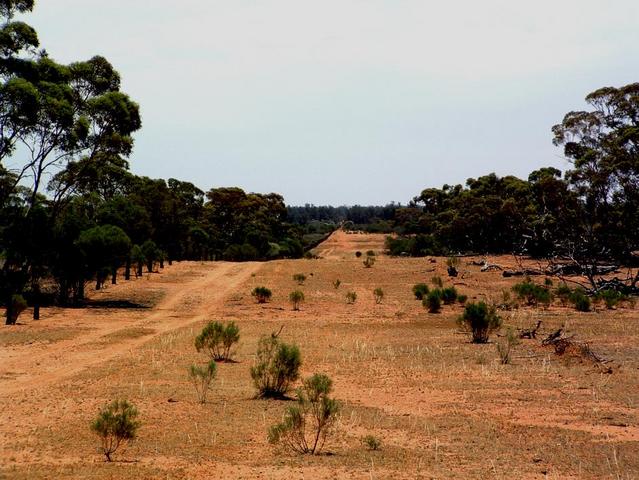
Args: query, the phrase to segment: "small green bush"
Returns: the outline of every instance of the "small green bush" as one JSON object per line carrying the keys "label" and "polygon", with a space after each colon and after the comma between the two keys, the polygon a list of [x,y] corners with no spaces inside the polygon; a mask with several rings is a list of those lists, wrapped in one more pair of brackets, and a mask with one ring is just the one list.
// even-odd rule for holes
{"label": "small green bush", "polygon": [[612,309],[616,307],[620,301],[625,300],[627,297],[623,294],[615,290],[611,289],[606,289],[597,293],[595,297],[598,301],[603,301],[605,304],[607,309]]}
{"label": "small green bush", "polygon": [[497,329],[501,326],[501,318],[497,315],[495,306],[489,306],[483,301],[478,303],[468,303],[465,307],[464,313],[458,320],[459,325],[467,328],[471,331],[473,343],[487,343],[491,332]]}
{"label": "small green bush", "polygon": [[447,287],[442,290],[441,298],[444,304],[447,305],[454,303],[458,296],[457,290],[453,287]]}
{"label": "small green bush", "polygon": [[22,295],[18,294],[14,294],[11,298],[11,305],[10,318],[7,319],[7,325],[15,325],[20,315],[26,310],[28,306],[27,302]]}
{"label": "small green bush", "polygon": [[91,430],[99,436],[101,441],[101,448],[108,462],[112,462],[112,456],[117,450],[121,444],[134,439],[140,426],[140,422],[137,421],[138,413],[137,409],[126,400],[116,400],[101,409],[97,417],[91,425]]}
{"label": "small green bush", "polygon": [[423,300],[423,299],[429,292],[429,288],[427,284],[423,283],[418,283],[413,286],[412,291],[414,295],[416,300]]}
{"label": "small green bush", "polygon": [[468,296],[463,294],[461,294],[457,296],[457,300],[461,305],[465,304],[468,298]]}
{"label": "small green bush", "polygon": [[580,289],[576,289],[571,292],[570,300],[576,310],[582,312],[589,312],[591,308],[591,302],[590,298],[586,295],[584,291]]}
{"label": "small green bush", "polygon": [[265,287],[261,286],[262,287],[256,287],[252,292],[252,296],[255,297],[258,303],[264,303],[268,302],[271,298],[272,294],[271,290]]}
{"label": "small green bush", "polygon": [[539,304],[548,305],[552,302],[552,294],[548,288],[536,284],[528,278],[524,281],[513,286],[512,289],[517,295],[519,299],[525,301],[530,306],[535,306]]}
{"label": "small green bush", "polygon": [[459,257],[451,256],[449,256],[446,261],[446,265],[449,267],[458,268],[460,264],[460,260]]}
{"label": "small green bush", "polygon": [[304,454],[317,454],[321,452],[327,437],[336,422],[339,406],[336,400],[328,397],[332,390],[332,381],[328,376],[321,374],[316,374],[303,381],[303,386],[297,390],[297,405],[288,408],[281,423],[274,425],[268,431],[268,441],[273,444],[281,444],[294,452]]}
{"label": "small green bush", "polygon": [[433,276],[431,279],[432,284],[441,289],[442,287],[443,289],[443,281],[441,277],[437,276]]}
{"label": "small green bush", "polygon": [[293,275],[292,279],[298,283],[298,285],[303,285],[307,277],[303,274],[302,273],[298,273]]}
{"label": "small green bush", "polygon": [[333,286],[336,290],[337,289],[340,287],[341,283],[342,282],[338,279],[337,279],[333,282]]}
{"label": "small green bush", "polygon": [[555,294],[560,300],[563,305],[566,305],[570,300],[571,295],[572,293],[572,289],[565,284],[567,283],[561,283],[555,290]]}
{"label": "small green bush", "polygon": [[367,268],[371,268],[375,263],[375,257],[368,256],[363,262],[363,265]]}
{"label": "small green bush", "polygon": [[439,313],[441,310],[441,305],[442,291],[438,289],[434,289],[429,292],[427,296],[423,298],[422,302],[423,306],[427,308],[430,313]]}
{"label": "small green bush", "polygon": [[303,292],[299,290],[295,290],[289,294],[289,300],[293,306],[293,311],[298,311],[300,308],[301,303],[305,300],[305,297]]}
{"label": "small green bush", "polygon": [[346,299],[348,304],[354,304],[357,299],[357,295],[356,292],[352,291],[350,291],[346,293]]}
{"label": "small green bush", "polygon": [[299,348],[293,344],[287,344],[279,341],[276,334],[260,338],[255,363],[250,372],[259,397],[266,398],[283,398],[289,390],[291,384],[299,378],[299,370],[302,362]]}
{"label": "small green bush", "polygon": [[232,348],[234,344],[238,342],[240,337],[239,332],[239,328],[233,321],[225,325],[217,321],[215,322],[209,322],[195,340],[195,346],[198,352],[203,351],[209,354],[211,359],[217,361],[230,361],[232,354]]}
{"label": "small green bush", "polygon": [[376,255],[374,251],[372,250],[368,250],[366,253],[366,255],[370,257],[374,257]]}
{"label": "small green bush", "polygon": [[193,365],[189,368],[189,378],[195,389],[198,400],[202,404],[206,403],[207,394],[211,384],[216,375],[217,367],[215,361],[211,360],[205,368]]}
{"label": "small green bush", "polygon": [[382,288],[376,288],[373,292],[374,297],[376,304],[381,304],[383,300],[384,296],[384,292]]}
{"label": "small green bush", "polygon": [[362,443],[369,449],[367,450],[376,451],[380,450],[381,446],[381,440],[378,438],[372,435],[367,435],[362,439]]}

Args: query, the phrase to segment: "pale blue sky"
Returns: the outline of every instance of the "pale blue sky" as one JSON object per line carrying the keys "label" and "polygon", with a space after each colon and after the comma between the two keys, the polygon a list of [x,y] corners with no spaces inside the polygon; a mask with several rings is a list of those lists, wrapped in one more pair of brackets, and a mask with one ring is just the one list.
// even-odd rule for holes
{"label": "pale blue sky", "polygon": [[635,0],[543,0],[532,2],[505,0],[432,1],[404,0],[173,0],[111,0],[105,3],[83,0],[40,0],[26,20],[38,30],[42,44],[56,61],[69,62],[104,54],[122,74],[123,90],[141,105],[143,122],[130,163],[135,174],[192,181],[204,189],[219,186],[239,186],[249,191],[280,192],[289,204],[380,204],[392,201],[408,201],[426,187],[455,183],[490,172],[523,176],[541,166],[567,167],[560,151],[552,146],[550,129],[568,111],[584,108],[583,96],[601,86],[618,86],[639,80],[639,3]]}

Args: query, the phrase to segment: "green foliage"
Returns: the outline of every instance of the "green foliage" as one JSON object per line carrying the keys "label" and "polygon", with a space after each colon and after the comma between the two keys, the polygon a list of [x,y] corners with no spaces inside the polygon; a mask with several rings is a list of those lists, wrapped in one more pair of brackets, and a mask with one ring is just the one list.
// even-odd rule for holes
{"label": "green foliage", "polygon": [[594,298],[599,301],[603,301],[605,304],[607,309],[612,309],[616,307],[619,303],[627,298],[627,296],[615,290],[611,289],[607,289],[599,291]]}
{"label": "green foliage", "polygon": [[298,311],[302,302],[306,299],[303,292],[299,290],[295,290],[289,294],[289,300],[292,304],[295,311]]}
{"label": "green foliage", "polygon": [[429,288],[427,284],[423,283],[418,283],[413,286],[412,290],[416,300],[422,300],[429,292]]}
{"label": "green foliage", "polygon": [[252,296],[255,297],[259,304],[260,303],[264,303],[268,302],[271,298],[272,294],[271,290],[263,286],[259,286],[261,287],[255,287],[252,292]]}
{"label": "green foliage", "polygon": [[154,264],[159,258],[160,254],[160,250],[154,241],[149,239],[144,242],[141,247],[142,253],[146,260],[147,268],[147,272],[152,272]]}
{"label": "green foliage", "polygon": [[373,451],[377,451],[381,449],[381,445],[382,445],[381,441],[379,438],[369,434],[364,437],[363,436],[362,442],[367,448],[369,450]]}
{"label": "green foliage", "polygon": [[511,363],[512,357],[511,358],[513,348],[520,343],[519,338],[515,332],[511,329],[508,329],[506,336],[501,339],[497,342],[496,347],[500,359],[500,363],[504,365]]}
{"label": "green foliage", "polygon": [[293,280],[299,284],[297,285],[303,285],[307,278],[306,275],[305,275],[301,273],[298,273],[293,275]]}
{"label": "green foliage", "polygon": [[208,354],[211,359],[215,361],[230,361],[232,354],[232,346],[238,342],[240,337],[239,332],[239,328],[233,321],[225,325],[217,321],[215,322],[209,322],[195,340],[195,346],[198,352],[203,351]]}
{"label": "green foliage", "polygon": [[260,338],[255,363],[250,372],[259,397],[278,398],[285,396],[290,389],[290,385],[299,378],[299,370],[301,366],[301,356],[299,348],[295,345],[291,345],[280,342],[275,334]]}
{"label": "green foliage", "polygon": [[589,297],[585,294],[583,290],[579,289],[576,289],[571,292],[569,299],[574,306],[575,310],[582,312],[589,312],[591,308],[591,301]]}
{"label": "green foliage", "polygon": [[570,301],[570,299],[572,292],[572,288],[568,287],[566,283],[561,283],[555,290],[555,294],[560,300],[563,305],[564,305]]}
{"label": "green foliage", "polygon": [[91,430],[98,435],[101,441],[101,447],[107,461],[112,461],[112,456],[117,450],[122,443],[135,439],[138,430],[141,424],[137,421],[138,413],[137,408],[125,400],[116,400],[101,409],[97,417],[91,425]]}
{"label": "green foliage", "polygon": [[440,289],[443,288],[443,281],[441,277],[437,276],[433,276],[431,279],[432,284]]}
{"label": "green foliage", "polygon": [[207,394],[211,384],[215,377],[217,370],[217,366],[214,360],[211,360],[205,368],[195,365],[191,365],[189,369],[189,378],[195,389],[198,400],[202,404],[206,403]]}
{"label": "green foliage", "polygon": [[473,343],[487,343],[491,332],[497,329],[501,326],[501,319],[497,314],[495,306],[489,306],[484,302],[466,304],[463,315],[457,321],[460,326],[471,330]]}
{"label": "green foliage", "polygon": [[455,287],[448,287],[441,290],[441,298],[443,302],[445,305],[449,305],[453,303],[457,300],[458,296],[458,293]]}
{"label": "green foliage", "polygon": [[346,300],[348,304],[353,304],[356,302],[357,298],[357,293],[353,291],[350,291],[346,293]]}
{"label": "green foliage", "polygon": [[451,267],[458,268],[460,264],[460,260],[459,257],[451,256],[449,256],[446,261],[446,265],[449,267]]}
{"label": "green foliage", "polygon": [[372,257],[376,256],[375,252],[372,250],[368,250],[366,253],[366,254],[368,257]]}
{"label": "green foliage", "polygon": [[365,260],[364,259],[363,264],[366,268],[370,268],[375,264],[376,258],[371,256],[367,256]]}
{"label": "green foliage", "polygon": [[529,277],[526,280],[513,286],[512,289],[517,295],[518,299],[525,301],[530,306],[534,306],[541,304],[548,306],[552,300],[552,294],[548,288],[535,284]]}
{"label": "green foliage", "polygon": [[10,317],[11,318],[7,318],[7,324],[12,325],[16,324],[20,314],[26,310],[28,306],[26,301],[22,295],[18,294],[14,294],[11,298],[11,307],[10,312],[7,312]]}
{"label": "green foliage", "polygon": [[442,291],[439,289],[433,289],[422,299],[422,303],[425,308],[427,308],[429,313],[438,313],[441,311],[442,297]]}
{"label": "green foliage", "polygon": [[268,433],[269,442],[273,444],[280,444],[291,451],[302,454],[316,454],[320,453],[325,444],[326,439],[336,422],[339,409],[337,401],[329,397],[332,390],[332,381],[328,376],[321,374],[316,374],[304,380],[302,387],[297,390],[297,404],[287,408],[283,421],[271,427]]}
{"label": "green foliage", "polygon": [[376,304],[381,304],[383,300],[384,296],[384,292],[382,288],[377,288],[375,289],[374,289],[373,293]]}
{"label": "green foliage", "polygon": [[457,297],[458,302],[463,305],[464,304],[465,304],[468,298],[468,296],[463,294],[459,295]]}
{"label": "green foliage", "polygon": [[333,286],[336,290],[340,287],[341,283],[341,280],[337,279],[333,282]]}

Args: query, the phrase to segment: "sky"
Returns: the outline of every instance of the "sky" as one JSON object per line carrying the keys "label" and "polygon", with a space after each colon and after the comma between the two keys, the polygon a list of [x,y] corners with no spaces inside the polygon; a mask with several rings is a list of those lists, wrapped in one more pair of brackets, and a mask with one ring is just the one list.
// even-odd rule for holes
{"label": "sky", "polygon": [[552,143],[551,129],[568,111],[585,109],[584,96],[601,86],[619,86],[639,81],[639,2],[635,0],[539,0],[532,2],[505,0],[313,0],[111,0],[107,2],[80,0],[38,0],[34,12],[23,18],[38,30],[41,44],[55,60],[66,63],[88,59],[97,54],[105,56],[122,75],[122,90],[141,105],[143,127],[136,135],[130,168],[135,174],[191,181],[204,190],[224,186],[238,186],[250,192],[280,192],[288,204],[383,204],[393,201],[406,203],[425,188],[459,183],[490,172],[523,177],[540,166],[571,167]]}

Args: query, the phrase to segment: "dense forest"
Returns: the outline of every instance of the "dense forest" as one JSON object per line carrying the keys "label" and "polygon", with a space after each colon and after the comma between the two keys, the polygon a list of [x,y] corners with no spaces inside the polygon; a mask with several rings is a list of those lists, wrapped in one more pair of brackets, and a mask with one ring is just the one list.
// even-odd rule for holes
{"label": "dense forest", "polygon": [[391,233],[387,243],[390,254],[418,256],[436,254],[516,252],[542,257],[562,256],[578,260],[607,259],[628,263],[636,260],[639,241],[639,82],[618,88],[602,88],[585,97],[591,110],[571,112],[552,130],[555,142],[573,164],[565,174],[554,168],[542,168],[531,173],[527,179],[490,174],[459,185],[425,189],[407,205],[335,207],[287,207],[281,195],[248,193],[238,188],[215,188],[205,192],[189,182],[138,177],[129,172],[128,159],[134,147],[133,135],[143,126],[138,105],[120,89],[120,76],[107,59],[98,56],[66,65],[56,63],[40,45],[36,30],[14,16],[33,10],[33,0],[1,0],[0,64],[0,296],[7,309],[7,321],[11,323],[13,305],[26,300],[34,306],[35,319],[45,292],[59,304],[83,303],[85,285],[92,281],[98,289],[108,280],[115,283],[122,268],[126,279],[174,260],[226,259],[236,261],[299,257],[337,227]]}

